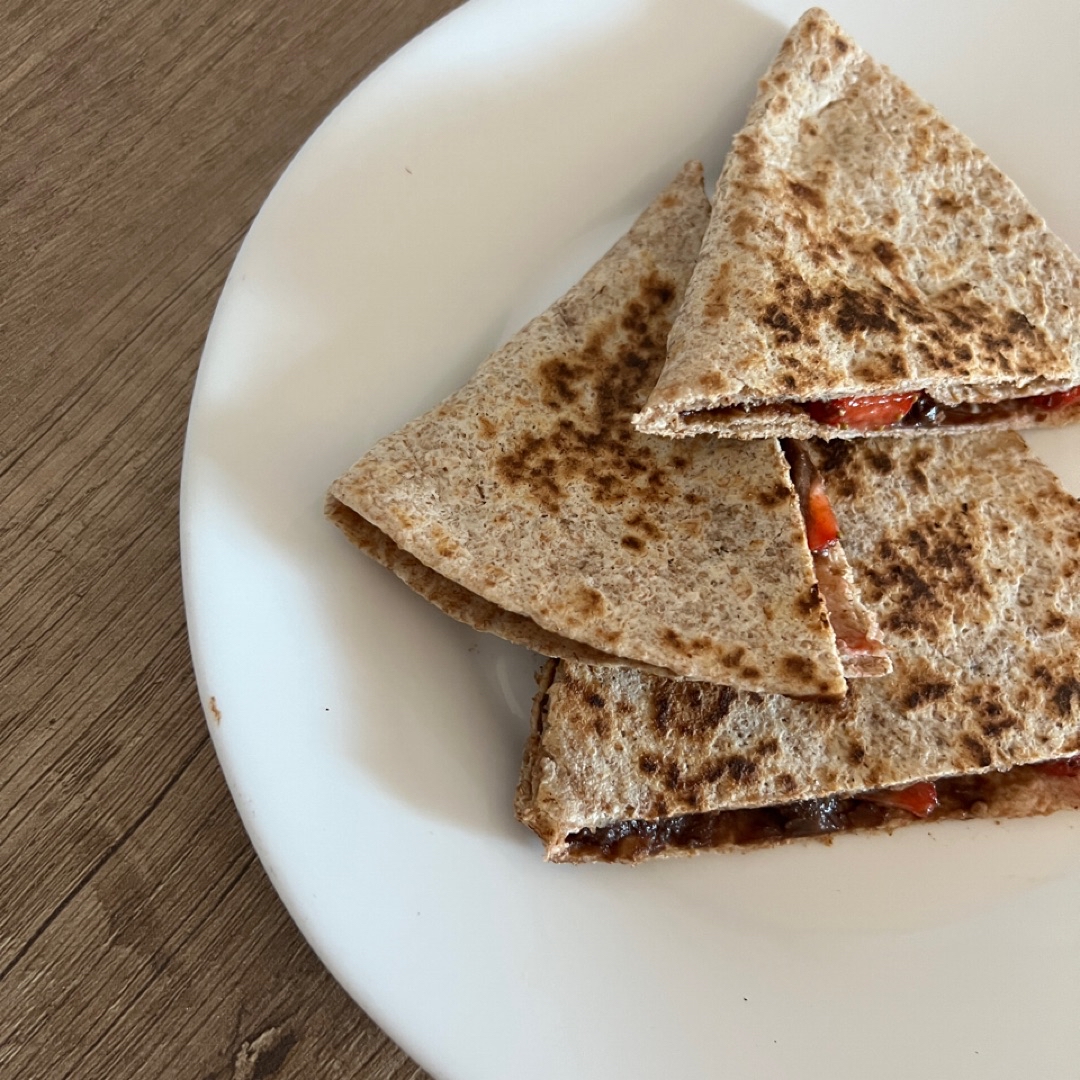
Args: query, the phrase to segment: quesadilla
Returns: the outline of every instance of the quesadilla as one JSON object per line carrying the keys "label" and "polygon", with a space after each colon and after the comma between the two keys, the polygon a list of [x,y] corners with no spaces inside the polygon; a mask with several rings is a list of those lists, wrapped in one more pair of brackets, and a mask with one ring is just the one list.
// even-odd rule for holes
{"label": "quesadilla", "polygon": [[815,444],[811,448],[841,511],[858,501],[861,516],[847,535],[848,556],[892,643],[894,671],[884,678],[853,682],[843,703],[804,702],[566,662],[549,668],[536,703],[516,804],[517,815],[543,839],[548,859],[633,861],[650,856],[780,843],[785,840],[959,816],[1021,816],[1080,806],[1080,506],[1012,432]]}
{"label": "quesadilla", "polygon": [[618,243],[573,288],[486,360],[467,384],[440,405],[379,442],[331,487],[327,513],[355,543],[452,616],[550,655],[620,665],[756,690],[803,696],[843,696],[846,674],[879,675],[890,666],[872,617],[857,601],[839,543],[824,543],[831,563],[820,586],[800,505],[788,462],[777,441],[703,440],[686,445],[644,437],[630,423],[662,366],[671,320],[696,258],[709,211],[700,164],[692,163],[662,192]]}
{"label": "quesadilla", "polygon": [[851,438],[869,433],[912,436],[922,432],[1064,424],[1080,418],[1080,260],[1049,228],[1018,188],[973,143],[842,31],[825,12],[812,8],[793,28],[761,83],[745,127],[735,138],[717,186],[712,215],[697,265],[671,333],[668,362],[636,424],[642,432],[674,436],[711,432],[733,437]]}

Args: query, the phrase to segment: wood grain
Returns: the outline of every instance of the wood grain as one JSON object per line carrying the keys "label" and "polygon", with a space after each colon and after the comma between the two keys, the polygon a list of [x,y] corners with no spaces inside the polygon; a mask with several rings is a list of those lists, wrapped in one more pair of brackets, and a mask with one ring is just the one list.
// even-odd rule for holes
{"label": "wood grain", "polygon": [[0,328],[0,1070],[4,1078],[179,1077],[203,1078],[330,1077],[396,1080],[423,1075],[344,994],[315,959],[277,901],[245,838],[210,748],[191,673],[180,593],[176,509],[186,411],[205,330],[239,241],[281,169],[321,118],[369,69],[455,4],[455,0],[356,0],[304,6],[280,0],[92,0],[85,4],[13,0],[0,11],[0,246],[4,268]]}

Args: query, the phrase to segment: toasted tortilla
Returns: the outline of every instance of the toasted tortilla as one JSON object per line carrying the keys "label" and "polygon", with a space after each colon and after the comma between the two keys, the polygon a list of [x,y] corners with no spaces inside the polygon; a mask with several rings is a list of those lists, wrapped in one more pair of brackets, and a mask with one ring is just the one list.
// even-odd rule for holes
{"label": "toasted tortilla", "polygon": [[[557,656],[602,658],[685,677],[783,694],[841,696],[847,687],[836,641],[818,590],[797,498],[778,441],[707,440],[682,445],[637,434],[629,422],[662,368],[671,320],[694,264],[709,211],[700,164],[692,163],[655,199],[630,230],[572,289],[485,361],[467,385],[434,409],[381,441],[330,488],[330,516],[362,547],[447,612],[473,625]],[[876,674],[888,669],[887,656],[879,656]]]}
{"label": "toasted tortilla", "polygon": [[[328,498],[325,513],[345,534],[352,543],[395,574],[398,578],[444,613],[482,632],[491,633],[542,654],[602,666],[626,664],[623,659],[547,630],[528,617],[502,608],[436,572],[403,549],[368,521],[336,499]],[[677,677],[673,672],[639,663],[640,669],[668,677]]]}
{"label": "toasted tortilla", "polygon": [[1013,433],[813,444],[840,512],[858,503],[860,514],[845,543],[857,580],[876,606],[893,646],[894,671],[885,678],[855,681],[841,704],[812,703],[660,679],[639,672],[561,663],[539,695],[517,800],[517,815],[542,837],[550,859],[636,858],[706,849],[772,843],[814,833],[813,815],[829,810],[822,832],[887,827],[921,819],[895,808],[870,813],[834,803],[885,789],[951,777],[939,816],[1020,815],[1080,805],[1080,778],[1056,778],[1037,768],[1002,781],[1001,771],[1080,753],[1080,506]]}
{"label": "toasted tortilla", "polygon": [[[697,266],[671,333],[668,362],[637,422],[641,431],[677,437],[711,431],[733,437],[851,438],[870,433],[913,436],[922,431],[1057,425],[1080,419],[1080,395],[1063,400],[1059,392],[1080,386],[1080,260],[1050,229],[1017,187],[973,143],[842,31],[824,11],[811,8],[793,28],[764,78],[744,129],[736,136],[716,189],[714,208]],[[814,419],[806,404],[896,394],[921,394],[907,418],[882,429]]]}

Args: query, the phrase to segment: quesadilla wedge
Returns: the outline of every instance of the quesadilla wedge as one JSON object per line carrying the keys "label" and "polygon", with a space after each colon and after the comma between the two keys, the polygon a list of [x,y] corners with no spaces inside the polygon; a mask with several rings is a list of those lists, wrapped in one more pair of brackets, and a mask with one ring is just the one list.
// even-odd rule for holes
{"label": "quesadilla wedge", "polygon": [[671,333],[667,365],[635,423],[642,432],[674,436],[712,432],[745,439],[767,436],[840,438],[1064,424],[1080,418],[1080,260],[1048,227],[1017,187],[973,143],[842,31],[825,12],[813,8],[795,25],[761,83],[745,127],[737,134],[717,185],[713,212],[694,273]]}
{"label": "quesadilla wedge", "polygon": [[688,281],[709,212],[699,163],[688,165],[642,214],[631,229],[569,292],[487,359],[464,387],[434,409],[382,440],[331,486],[327,513],[354,542],[450,615],[546,653],[783,694],[838,697],[846,691],[845,674],[880,675],[890,666],[872,618],[858,603],[838,544],[833,546],[840,587],[826,581],[842,643],[826,609],[790,468],[778,441],[706,440],[684,445],[639,435],[629,422],[661,368],[672,315]]}
{"label": "quesadilla wedge", "polygon": [[543,839],[548,859],[633,861],[656,855],[774,844],[791,839],[954,817],[1031,815],[1080,804],[1080,506],[1012,432],[883,441],[816,443],[810,448],[836,496],[839,511],[858,501],[860,521],[847,535],[848,555],[866,595],[874,601],[893,643],[894,672],[884,678],[854,682],[841,704],[809,703],[567,662],[549,668],[537,699],[516,804],[517,815]]}

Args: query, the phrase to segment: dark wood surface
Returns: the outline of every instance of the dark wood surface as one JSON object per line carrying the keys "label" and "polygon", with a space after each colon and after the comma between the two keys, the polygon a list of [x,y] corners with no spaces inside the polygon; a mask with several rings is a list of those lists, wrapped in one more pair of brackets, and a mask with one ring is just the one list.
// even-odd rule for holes
{"label": "dark wood surface", "polygon": [[0,8],[0,281],[0,1076],[13,1080],[160,1077],[405,1079],[424,1075],[345,995],[310,952],[274,894],[240,826],[209,743],[191,668],[182,607],[177,530],[178,484],[187,408],[205,332],[239,241],[285,164],[329,109],[380,61],[453,6],[456,0],[330,0],[317,6],[278,0],[32,0],[12,0]]}

